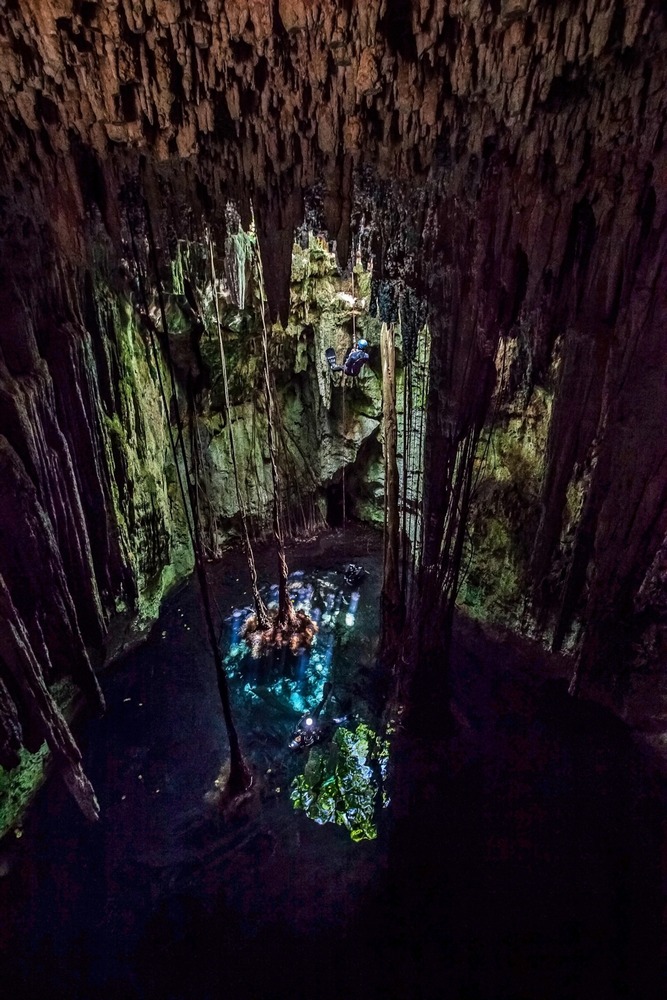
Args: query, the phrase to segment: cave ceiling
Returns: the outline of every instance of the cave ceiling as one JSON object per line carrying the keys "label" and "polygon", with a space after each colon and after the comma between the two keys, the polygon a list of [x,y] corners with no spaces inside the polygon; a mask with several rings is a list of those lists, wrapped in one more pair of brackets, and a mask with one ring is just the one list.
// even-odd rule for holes
{"label": "cave ceiling", "polygon": [[[378,179],[413,192],[431,184],[437,202],[445,194],[470,200],[484,213],[494,174],[505,193],[491,207],[505,231],[495,235],[497,257],[522,245],[534,277],[561,269],[572,212],[585,198],[598,232],[625,235],[639,210],[664,211],[665,21],[657,3],[606,1],[546,3],[535,0],[395,0],[369,0],[363,3],[292,0],[263,3],[176,0],[98,3],[88,0],[25,0],[4,3],[0,12],[1,178],[5,240],[34,229],[53,235],[58,250],[72,259],[85,259],[85,217],[98,209],[112,238],[118,239],[123,224],[120,194],[123,178],[155,172],[169,178],[169,197],[196,217],[213,216],[228,195],[237,198],[247,219],[250,199],[272,239],[302,222],[305,195],[316,186],[326,225],[344,260],[349,246],[350,217],[365,167]],[[608,269],[615,277],[624,260],[609,261]]]}

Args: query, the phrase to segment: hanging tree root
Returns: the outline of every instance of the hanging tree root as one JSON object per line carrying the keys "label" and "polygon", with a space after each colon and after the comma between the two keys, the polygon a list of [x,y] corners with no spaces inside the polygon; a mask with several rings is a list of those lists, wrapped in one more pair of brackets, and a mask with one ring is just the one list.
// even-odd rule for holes
{"label": "hanging tree root", "polygon": [[260,789],[256,781],[251,778],[241,785],[236,783],[232,775],[229,760],[222,766],[212,786],[204,795],[204,801],[217,812],[240,817],[247,817],[255,813],[259,807],[258,796]]}
{"label": "hanging tree root", "polygon": [[254,656],[258,657],[270,649],[276,649],[287,648],[293,651],[302,648],[310,648],[314,637],[318,630],[318,625],[304,612],[291,610],[291,614],[286,618],[277,612],[270,621],[268,627],[262,627],[254,613],[249,616],[242,627],[239,635],[246,641]]}

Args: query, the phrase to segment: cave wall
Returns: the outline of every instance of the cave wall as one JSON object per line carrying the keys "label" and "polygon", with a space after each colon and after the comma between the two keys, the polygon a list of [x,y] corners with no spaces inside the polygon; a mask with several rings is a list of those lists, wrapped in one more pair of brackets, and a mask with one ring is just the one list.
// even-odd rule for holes
{"label": "cave wall", "polygon": [[[293,244],[287,325],[276,324],[271,333],[270,362],[278,400],[279,424],[277,429],[283,484],[282,505],[286,513],[288,534],[304,537],[327,524],[327,493],[342,490],[343,468],[353,468],[363,445],[378,434],[381,411],[380,384],[376,374],[368,367],[353,381],[332,377],[324,352],[332,346],[341,360],[352,345],[354,331],[358,339],[379,325],[367,315],[368,300],[361,294],[368,286],[368,275],[359,264],[356,277],[342,276],[326,242],[304,232],[304,246]],[[259,321],[261,305],[256,278],[250,278],[247,294],[248,302],[244,312],[228,306],[222,317],[222,333],[229,371],[233,429],[243,505],[252,525],[261,532],[271,521],[272,493]],[[198,349],[207,368],[206,388],[200,401],[199,425],[213,515],[220,526],[220,544],[228,543],[230,526],[238,522],[239,506],[235,490],[222,386],[219,346],[213,318],[210,314]]]}
{"label": "cave wall", "polygon": [[[53,314],[54,291],[42,283],[5,297],[7,323],[0,334],[10,365],[2,364],[0,460],[2,464],[0,543],[2,602],[7,631],[2,640],[2,768],[20,767],[0,811],[0,832],[16,818],[18,786],[29,793],[31,780],[41,781],[44,740],[89,816],[96,811],[94,796],[79,767],[78,753],[64,717],[63,678],[71,678],[97,711],[105,707],[94,671],[147,633],[170,586],[183,581],[193,568],[193,554],[169,434],[177,435],[176,406],[186,423],[185,440],[189,469],[198,461],[201,527],[207,556],[218,559],[227,545],[239,540],[239,506],[233,480],[219,350],[209,274],[187,272],[208,301],[196,316],[184,295],[183,269],[177,257],[163,273],[168,338],[156,323],[157,295],[146,274],[143,297],[128,276],[127,264],[101,252],[108,245],[100,232],[97,261],[88,269],[56,269],[59,282],[67,282],[67,295]],[[344,293],[333,255],[313,238],[305,249],[295,246],[289,324],[275,329],[270,348],[280,416],[278,440],[288,535],[307,536],[325,525],[327,489],[355,459],[362,442],[377,433],[380,404],[377,379],[369,370],[344,400],[342,386],[334,387],[323,354],[323,338],[343,353],[351,344],[352,313],[362,312],[362,301]],[[236,309],[224,281],[215,290],[221,301],[241,495],[255,535],[265,535],[271,523],[272,499],[261,355],[258,287],[250,266],[247,308]],[[160,387],[170,387],[170,360],[175,379],[164,406]]]}
{"label": "cave wall", "polygon": [[[227,200],[234,198],[247,228],[254,209],[272,317],[288,321],[293,235],[313,206],[346,265],[353,250],[372,263],[379,319],[427,313],[432,337],[424,486],[426,560],[438,558],[438,526],[448,486],[444,456],[453,456],[471,427],[485,426],[497,384],[496,350],[501,339],[518,343],[513,388],[541,387],[557,369],[528,585],[537,604],[548,591],[555,641],[563,641],[575,615],[584,623],[583,670],[620,669],[629,616],[665,536],[665,258],[665,17],[659,6],[648,2],[504,0],[337,3],[278,0],[277,4],[178,0],[104,4],[86,0],[26,0],[0,10],[0,293],[3,306],[0,381],[3,488],[2,576],[6,586],[7,649],[26,646],[25,671],[47,680],[70,664],[95,704],[100,701],[87,649],[101,649],[116,609],[159,598],[169,575],[188,568],[175,480],[164,467],[165,423],[157,418],[156,363],[126,304],[135,294],[118,275],[134,228],[132,188],[150,206],[163,263],[173,258],[173,237],[195,238],[208,222],[222,244]],[[48,736],[47,709],[4,670],[8,710],[2,715],[3,763],[11,764],[28,730]],[[573,483],[581,484],[585,499],[560,586],[543,586],[562,559],[564,504]],[[102,257],[113,290],[104,305],[97,281]],[[311,387],[298,390],[292,405],[297,418]],[[219,470],[227,460],[213,446],[208,459]],[[376,420],[371,404],[359,400],[359,415]],[[331,447],[332,476],[341,465],[338,445]],[[317,359],[324,337],[321,328],[311,346]],[[138,225],[139,255],[147,232]]]}
{"label": "cave wall", "polygon": [[[636,188],[617,178],[614,198],[603,196],[611,175],[592,171],[585,181],[544,198],[523,167],[518,177],[507,151],[495,151],[477,185],[444,182],[448,197],[439,201],[434,250],[427,254],[430,281],[439,283],[430,303],[430,320],[435,348],[432,369],[432,411],[427,437],[427,475],[431,483],[425,518],[438,517],[437,504],[448,493],[443,455],[454,450],[471,424],[488,421],[495,411],[499,356],[505,342],[518,346],[502,418],[538,388],[552,392],[536,528],[524,582],[540,615],[550,617],[554,646],[560,648],[578,614],[587,635],[580,655],[587,671],[615,673],[628,653],[628,627],[634,601],[667,530],[666,509],[665,439],[661,427],[667,403],[665,392],[665,216],[653,211],[653,165],[645,165],[643,185]],[[563,568],[568,492],[576,484],[584,490],[584,506]],[[569,224],[564,232],[553,215],[557,201]],[[555,565],[565,577],[559,582],[552,577]]]}
{"label": "cave wall", "polygon": [[46,740],[88,815],[97,809],[92,791],[80,772],[79,755],[66,724],[49,690],[49,684],[65,674],[74,678],[94,708],[101,710],[104,704],[87,650],[102,643],[109,600],[133,586],[115,532],[104,528],[110,505],[109,483],[101,476],[103,444],[98,381],[91,378],[86,352],[91,350],[91,338],[73,301],[67,274],[55,266],[51,273],[62,297],[60,310],[51,314],[42,306],[54,293],[43,280],[22,291],[5,281],[1,340],[2,388],[0,450],[2,454],[2,518],[0,530],[0,559],[3,600],[3,679],[15,711],[2,718],[2,766],[14,767],[21,744],[34,752]]}

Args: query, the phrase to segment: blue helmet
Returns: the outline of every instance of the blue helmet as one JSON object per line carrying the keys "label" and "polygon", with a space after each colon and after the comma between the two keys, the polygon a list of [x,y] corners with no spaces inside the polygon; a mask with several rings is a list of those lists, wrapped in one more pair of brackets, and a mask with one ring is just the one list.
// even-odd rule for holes
{"label": "blue helmet", "polygon": [[357,348],[361,350],[365,350],[369,347],[368,341],[364,339],[360,339],[357,344]]}

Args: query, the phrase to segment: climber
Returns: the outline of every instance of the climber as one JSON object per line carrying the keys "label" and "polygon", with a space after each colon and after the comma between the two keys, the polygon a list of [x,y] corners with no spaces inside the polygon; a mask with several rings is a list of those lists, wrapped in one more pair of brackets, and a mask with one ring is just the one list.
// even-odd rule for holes
{"label": "climber", "polygon": [[342,365],[337,364],[335,351],[333,348],[329,348],[324,352],[332,372],[342,371],[344,375],[354,376],[358,375],[362,367],[369,359],[369,354],[366,352],[369,346],[365,339],[360,339],[357,344],[356,349],[351,349]]}

